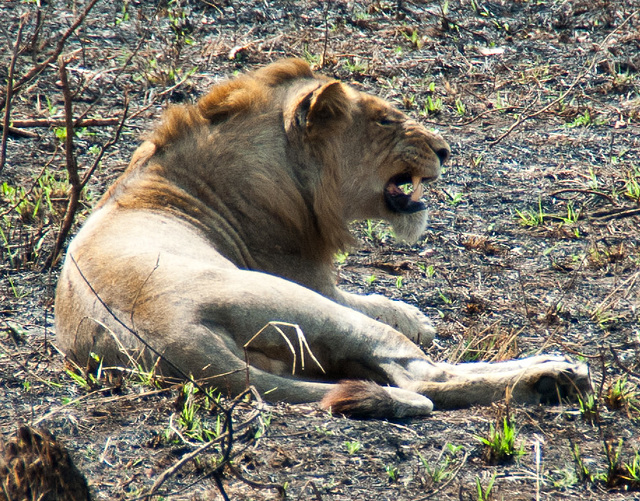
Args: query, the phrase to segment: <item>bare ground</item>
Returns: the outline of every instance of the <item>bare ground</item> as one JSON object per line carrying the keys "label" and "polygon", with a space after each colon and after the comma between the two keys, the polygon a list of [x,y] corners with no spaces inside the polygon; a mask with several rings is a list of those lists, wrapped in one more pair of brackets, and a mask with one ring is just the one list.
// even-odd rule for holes
{"label": "bare ground", "polygon": [[[385,98],[448,137],[454,156],[441,181],[428,192],[432,220],[424,240],[412,248],[395,243],[384,225],[372,222],[353,225],[362,247],[337,260],[342,285],[352,290],[383,293],[419,305],[437,323],[439,342],[426,350],[437,360],[496,360],[544,352],[583,357],[591,366],[596,392],[596,412],[590,422],[575,403],[551,407],[496,406],[434,413],[432,417],[399,423],[349,420],[323,412],[313,405],[272,405],[255,414],[253,405],[238,403],[233,413],[238,430],[230,449],[237,474],[217,468],[225,448],[211,447],[168,477],[155,499],[217,499],[223,490],[232,499],[275,499],[284,491],[289,499],[640,499],[631,469],[636,464],[640,473],[640,429],[637,388],[640,365],[640,1],[566,1],[332,2],[294,1],[192,2],[98,2],[64,44],[75,116],[121,119],[127,94],[130,106],[122,133],[88,181],[75,222],[80,224],[97,198],[125,166],[132,151],[168,102],[193,101],[216,80],[286,56],[304,57],[322,71]],[[0,177],[0,333],[0,426],[5,439],[12,436],[20,422],[47,428],[58,437],[88,480],[95,499],[133,499],[148,492],[161,474],[198,446],[179,423],[181,389],[164,390],[130,375],[121,380],[103,376],[87,385],[71,377],[55,345],[52,304],[57,268],[44,269],[65,212],[67,183],[63,123],[37,127],[19,120],[64,120],[61,82],[55,57],[14,92],[4,169]],[[6,49],[0,53],[2,80],[9,76],[14,44],[22,32],[12,75],[17,83],[55,50],[57,42],[87,5],[83,2],[6,2],[0,4]],[[491,464],[479,439],[507,414],[516,425],[523,454],[509,463]],[[82,175],[92,166],[100,147],[113,137],[118,125],[77,126],[73,149]],[[215,429],[217,416],[200,409],[205,428]]]}

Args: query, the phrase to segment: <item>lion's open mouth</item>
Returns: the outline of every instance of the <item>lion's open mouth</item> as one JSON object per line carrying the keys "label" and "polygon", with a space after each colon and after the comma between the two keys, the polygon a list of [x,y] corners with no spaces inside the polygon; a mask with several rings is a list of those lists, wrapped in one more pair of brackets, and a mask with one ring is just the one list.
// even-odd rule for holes
{"label": "lion's open mouth", "polygon": [[390,179],[385,188],[384,195],[385,201],[389,209],[394,212],[407,214],[425,210],[426,206],[421,200],[424,193],[424,188],[422,183],[423,179],[418,176],[411,176],[408,174],[401,174]]}

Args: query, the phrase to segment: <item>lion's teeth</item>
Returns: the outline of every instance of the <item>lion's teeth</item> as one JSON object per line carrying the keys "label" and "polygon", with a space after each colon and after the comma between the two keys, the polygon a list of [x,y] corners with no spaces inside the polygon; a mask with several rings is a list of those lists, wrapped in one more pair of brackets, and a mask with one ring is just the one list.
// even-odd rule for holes
{"label": "lion's teeth", "polygon": [[422,197],[424,193],[424,188],[421,182],[421,178],[416,176],[412,178],[413,186],[413,191],[410,197],[412,201],[418,202]]}

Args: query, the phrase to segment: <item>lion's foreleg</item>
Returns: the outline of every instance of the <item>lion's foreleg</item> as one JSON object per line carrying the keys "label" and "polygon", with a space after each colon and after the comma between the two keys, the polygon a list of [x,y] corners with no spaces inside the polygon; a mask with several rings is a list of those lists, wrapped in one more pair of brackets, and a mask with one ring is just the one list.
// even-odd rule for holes
{"label": "lion's foreleg", "polygon": [[337,302],[358,311],[395,329],[403,334],[415,343],[421,345],[429,345],[435,337],[435,330],[429,318],[416,307],[401,301],[393,300],[377,294],[364,296],[353,294],[336,289],[333,296]]}

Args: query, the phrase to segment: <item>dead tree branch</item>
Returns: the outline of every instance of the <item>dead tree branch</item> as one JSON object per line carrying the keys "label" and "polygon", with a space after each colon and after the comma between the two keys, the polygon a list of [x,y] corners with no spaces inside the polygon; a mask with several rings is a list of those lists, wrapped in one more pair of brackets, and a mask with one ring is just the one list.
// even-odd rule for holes
{"label": "dead tree branch", "polygon": [[[66,127],[66,120],[53,118],[44,118],[42,119],[32,119],[14,120],[10,123],[13,127],[22,128],[49,127]],[[120,117],[109,117],[107,118],[99,118],[76,120],[74,124],[77,127],[96,127],[117,125],[121,119]]]}

